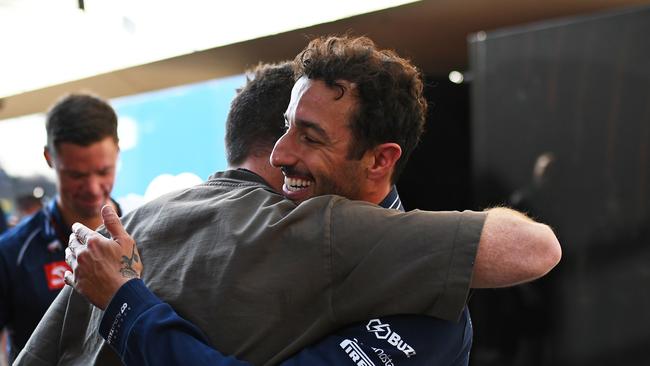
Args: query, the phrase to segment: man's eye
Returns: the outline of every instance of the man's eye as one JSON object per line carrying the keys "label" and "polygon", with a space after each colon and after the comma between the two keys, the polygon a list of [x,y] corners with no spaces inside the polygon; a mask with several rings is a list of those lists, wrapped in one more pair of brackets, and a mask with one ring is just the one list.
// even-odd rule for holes
{"label": "man's eye", "polygon": [[110,174],[112,171],[112,169],[110,168],[106,168],[99,171],[98,170],[98,175],[102,176],[106,176]]}
{"label": "man's eye", "polygon": [[302,135],[302,139],[307,142],[310,143],[315,143],[315,144],[319,143],[319,141],[312,138],[308,135]]}

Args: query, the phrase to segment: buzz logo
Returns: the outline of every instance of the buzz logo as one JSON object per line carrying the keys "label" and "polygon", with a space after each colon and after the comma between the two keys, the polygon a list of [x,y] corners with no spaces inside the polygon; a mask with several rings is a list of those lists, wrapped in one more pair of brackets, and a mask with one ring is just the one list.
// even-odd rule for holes
{"label": "buzz logo", "polygon": [[403,340],[401,336],[397,333],[392,331],[389,324],[384,324],[378,319],[371,319],[367,325],[366,328],[370,333],[374,333],[377,339],[382,339],[386,340],[389,344],[395,347],[402,352],[408,357],[414,356],[416,353],[414,349]]}

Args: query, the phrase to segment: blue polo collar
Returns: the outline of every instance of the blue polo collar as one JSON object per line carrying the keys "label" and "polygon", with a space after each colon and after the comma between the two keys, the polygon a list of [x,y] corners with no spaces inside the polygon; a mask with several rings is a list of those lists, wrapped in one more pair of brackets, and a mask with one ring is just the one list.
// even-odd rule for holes
{"label": "blue polo collar", "polygon": [[379,207],[380,206],[384,208],[395,209],[404,212],[405,210],[402,204],[397,190],[395,185],[393,185],[390,191],[383,201],[379,203]]}

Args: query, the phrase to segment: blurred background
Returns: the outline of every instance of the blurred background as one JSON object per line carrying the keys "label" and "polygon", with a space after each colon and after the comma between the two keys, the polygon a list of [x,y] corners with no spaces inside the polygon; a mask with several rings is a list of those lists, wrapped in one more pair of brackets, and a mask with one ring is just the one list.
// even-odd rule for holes
{"label": "blurred background", "polygon": [[397,186],[407,209],[455,210],[503,205],[513,206],[554,227],[563,245],[563,261],[548,277],[516,288],[474,291],[470,302],[475,334],[471,365],[650,365],[650,41],[650,1],[614,0],[497,0],[251,1],[223,2],[211,1],[0,0],[0,207],[11,226],[54,195],[53,176],[41,154],[45,143],[44,112],[63,94],[87,90],[108,99],[119,114],[120,157],[114,195],[126,211],[168,190],[198,183],[226,166],[223,144],[225,117],[236,88],[244,84],[244,70],[258,63],[292,59],[313,36],[347,32],[371,37],[378,45],[411,59],[424,72],[430,108],[425,135]]}

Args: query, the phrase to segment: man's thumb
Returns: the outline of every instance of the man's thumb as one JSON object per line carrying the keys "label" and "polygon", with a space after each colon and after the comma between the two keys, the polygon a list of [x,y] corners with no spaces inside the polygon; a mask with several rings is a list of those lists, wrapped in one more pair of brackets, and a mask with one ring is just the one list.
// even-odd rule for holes
{"label": "man's thumb", "polygon": [[114,240],[121,244],[119,239],[128,236],[117,214],[113,208],[109,205],[104,205],[101,210],[102,218],[106,229]]}

